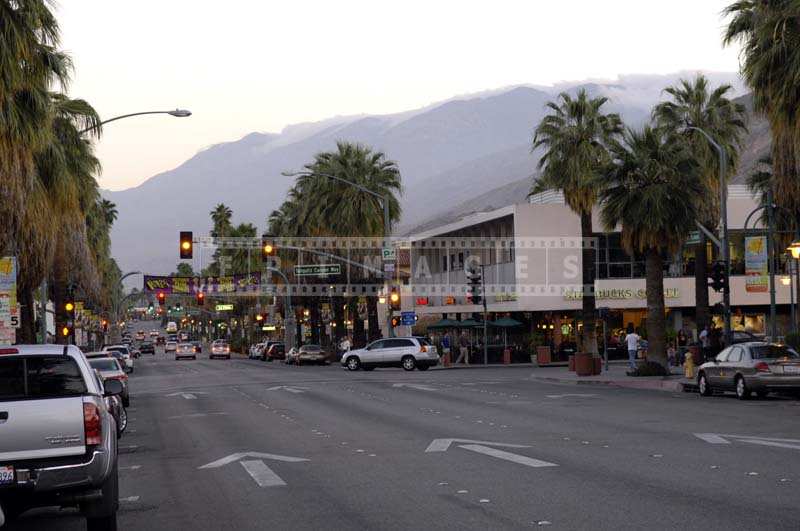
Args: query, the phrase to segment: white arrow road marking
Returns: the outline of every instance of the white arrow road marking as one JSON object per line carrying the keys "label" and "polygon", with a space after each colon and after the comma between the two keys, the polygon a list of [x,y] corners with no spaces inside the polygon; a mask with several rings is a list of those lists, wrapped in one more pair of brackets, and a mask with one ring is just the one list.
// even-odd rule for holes
{"label": "white arrow road marking", "polygon": [[438,389],[429,386],[418,384],[395,383],[391,387],[398,388],[406,387],[424,391],[437,391]]}
{"label": "white arrow road marking", "polygon": [[546,395],[547,398],[555,399],[571,397],[594,397],[598,395],[594,394],[586,394],[574,393],[570,393],[568,394],[550,395]]}
{"label": "white arrow road marking", "polygon": [[305,462],[309,459],[255,452],[245,452],[243,453],[235,453],[197,468],[200,469],[205,469],[218,468],[239,460],[245,457],[249,457],[259,459],[267,459],[286,462]]}
{"label": "white arrow road marking", "polygon": [[261,487],[285,486],[287,484],[261,460],[250,460],[246,461],[241,461],[240,463],[257,484]]}
{"label": "white arrow road marking", "polygon": [[167,397],[171,397],[180,396],[185,399],[190,400],[197,399],[196,395],[203,394],[209,394],[206,392],[198,392],[196,391],[191,393],[187,392],[178,392],[165,395]]}
{"label": "white arrow road marking", "polygon": [[716,434],[710,433],[695,433],[694,435],[702,440],[711,444],[730,444],[730,442],[724,438]]}
{"label": "white arrow road marking", "polygon": [[288,392],[298,394],[303,393],[309,389],[304,387],[282,386],[276,386],[266,389],[269,391],[275,391],[284,390]]}
{"label": "white arrow road marking", "polygon": [[166,418],[170,420],[174,419],[193,418],[203,417],[208,416],[212,416],[227,415],[227,412],[213,412],[211,413],[198,413],[182,415],[172,416]]}
{"label": "white arrow road marking", "polygon": [[747,436],[727,434],[701,433],[694,433],[695,436],[711,444],[731,444],[728,439],[732,439],[738,442],[752,444],[775,447],[794,449],[800,450],[800,439],[773,438],[756,436]]}
{"label": "white arrow road marking", "polygon": [[528,457],[476,444],[470,444],[466,445],[459,445],[460,448],[508,461],[526,466],[537,468],[542,467],[551,467],[558,466],[557,464]]}
{"label": "white arrow road marking", "polygon": [[426,453],[435,452],[444,452],[454,443],[463,443],[472,444],[489,445],[510,448],[528,448],[531,446],[524,445],[500,443],[484,441],[452,438],[454,439],[436,439],[432,441],[425,451]]}

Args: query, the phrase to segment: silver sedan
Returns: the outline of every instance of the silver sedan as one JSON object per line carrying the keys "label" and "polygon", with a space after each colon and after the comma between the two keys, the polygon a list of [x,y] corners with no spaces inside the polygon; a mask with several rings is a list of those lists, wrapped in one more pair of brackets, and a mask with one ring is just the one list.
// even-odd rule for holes
{"label": "silver sedan", "polygon": [[711,361],[700,365],[697,380],[701,396],[710,396],[716,391],[734,391],[739,399],[748,399],[753,393],[762,398],[772,391],[800,391],[800,355],[787,346],[762,342],[747,342],[726,347]]}

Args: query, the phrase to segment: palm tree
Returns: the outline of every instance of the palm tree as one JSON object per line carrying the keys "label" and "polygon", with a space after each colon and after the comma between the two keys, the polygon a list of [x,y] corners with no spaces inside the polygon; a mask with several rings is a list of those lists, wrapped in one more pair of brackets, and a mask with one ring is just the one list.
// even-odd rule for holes
{"label": "palm tree", "polygon": [[[730,100],[727,96],[732,89],[731,85],[722,85],[711,91],[706,76],[698,75],[693,81],[681,80],[677,86],[669,87],[664,91],[671,97],[671,101],[661,102],[653,111],[654,122],[660,127],[668,128],[674,133],[684,136],[701,168],[701,178],[704,192],[700,199],[699,221],[707,227],[715,227],[718,223],[720,206],[719,159],[716,151],[699,131],[687,128],[696,126],[709,134],[726,151],[728,163],[726,178],[730,178],[736,171],[742,139],[746,129],[746,110],[744,105]],[[709,323],[709,308],[707,266],[707,243],[705,234],[701,232],[701,242],[694,247],[695,262],[696,324],[700,330]]]}
{"label": "palm tree", "polygon": [[107,199],[102,199],[99,206],[106,223],[110,227],[115,222],[118,217],[118,212],[115,204]]}
{"label": "palm tree", "polygon": [[212,219],[213,227],[212,232],[212,236],[217,237],[223,237],[227,236],[231,228],[232,210],[222,203],[220,203],[209,213]]}
{"label": "palm tree", "polygon": [[[385,235],[383,208],[381,200],[356,188],[331,179],[323,174],[332,175],[357,184],[388,200],[389,221],[390,225],[400,219],[401,211],[398,196],[402,194],[401,176],[398,165],[383,153],[361,144],[339,141],[334,151],[317,153],[312,162],[303,166],[308,173],[297,178],[296,188],[300,199],[299,218],[308,235],[381,237]],[[371,295],[367,300],[369,325],[368,340],[376,339],[380,334],[378,325],[377,298]],[[312,317],[316,307],[312,305]]]}
{"label": "palm tree", "polygon": [[[602,107],[608,101],[605,97],[591,98],[585,89],[581,89],[574,98],[567,93],[561,93],[557,101],[546,104],[551,113],[544,117],[536,129],[532,149],[545,148],[538,165],[542,174],[532,187],[531,195],[550,189],[562,191],[569,208],[580,216],[582,238],[593,236],[592,211],[598,200],[598,176],[603,172],[610,160],[608,145],[622,130],[622,121],[617,114],[603,114]],[[583,329],[581,342],[584,352],[597,353],[597,344],[595,332],[595,304],[594,285],[596,276],[594,247],[584,246],[582,253],[582,284],[589,289],[582,298]]]}
{"label": "palm tree", "polygon": [[731,18],[724,34],[724,44],[741,43],[741,72],[747,84],[752,90],[755,110],[766,116],[770,124],[772,135],[772,153],[774,190],[776,203],[797,212],[796,205],[800,204],[800,93],[797,89],[797,81],[800,76],[800,7],[795,0],[738,0],[727,7],[723,13]]}
{"label": "palm tree", "polygon": [[59,28],[46,0],[0,0],[0,111],[0,217],[3,221],[3,227],[0,231],[0,255],[17,254],[17,245],[22,243],[19,232],[22,228],[28,196],[34,187],[33,152],[46,141],[49,104],[48,90],[53,83],[66,83],[70,65],[68,58],[54,49],[59,40]]}
{"label": "palm tree", "polygon": [[621,243],[628,253],[644,253],[646,261],[646,277],[648,357],[667,367],[665,345],[665,308],[663,282],[664,253],[680,250],[694,224],[699,211],[697,198],[703,193],[703,184],[699,178],[700,170],[692,152],[681,138],[669,134],[666,130],[647,126],[641,132],[627,131],[622,142],[615,142],[612,147],[614,162],[610,168],[600,195],[602,207],[601,217],[606,230],[612,231],[621,225],[622,232]]}

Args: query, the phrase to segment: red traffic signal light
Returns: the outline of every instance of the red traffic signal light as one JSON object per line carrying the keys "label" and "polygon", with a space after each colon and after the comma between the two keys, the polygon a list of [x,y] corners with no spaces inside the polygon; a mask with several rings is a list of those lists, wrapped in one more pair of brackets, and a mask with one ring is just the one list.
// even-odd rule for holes
{"label": "red traffic signal light", "polygon": [[179,250],[181,259],[191,259],[193,255],[193,233],[190,231],[180,231],[180,246]]}
{"label": "red traffic signal light", "polygon": [[196,302],[198,306],[200,306],[204,305],[205,296],[203,292],[198,292],[196,295]]}
{"label": "red traffic signal light", "polygon": [[164,306],[166,301],[166,294],[163,292],[158,292],[157,295],[157,299],[160,306]]}

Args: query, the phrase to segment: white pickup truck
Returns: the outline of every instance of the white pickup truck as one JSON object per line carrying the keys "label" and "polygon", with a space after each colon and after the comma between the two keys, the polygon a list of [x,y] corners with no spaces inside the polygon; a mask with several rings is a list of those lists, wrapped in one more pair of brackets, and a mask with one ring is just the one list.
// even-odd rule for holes
{"label": "white pickup truck", "polygon": [[121,385],[117,380],[107,380],[104,385],[76,346],[44,345],[20,345],[12,347],[0,347],[0,528],[6,518],[12,518],[33,507],[52,506],[78,506],[86,517],[88,530],[116,530],[116,515],[118,506],[117,447],[117,433],[115,421],[103,397],[122,392]]}

